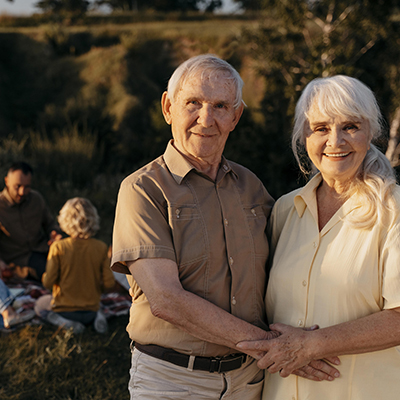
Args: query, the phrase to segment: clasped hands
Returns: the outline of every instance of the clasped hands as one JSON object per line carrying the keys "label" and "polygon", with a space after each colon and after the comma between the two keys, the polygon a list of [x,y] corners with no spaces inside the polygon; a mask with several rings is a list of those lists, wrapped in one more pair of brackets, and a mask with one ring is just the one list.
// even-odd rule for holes
{"label": "clasped hands", "polygon": [[261,369],[266,369],[271,373],[279,372],[281,377],[286,377],[293,374],[316,381],[326,380],[331,381],[340,376],[339,371],[330,364],[339,365],[340,361],[338,357],[330,357],[322,360],[314,359],[311,349],[312,331],[319,329],[316,325],[307,329],[296,328],[280,323],[270,325],[271,333],[271,339],[267,340],[247,341],[241,342],[236,345],[239,350],[251,355],[258,360],[257,366]]}

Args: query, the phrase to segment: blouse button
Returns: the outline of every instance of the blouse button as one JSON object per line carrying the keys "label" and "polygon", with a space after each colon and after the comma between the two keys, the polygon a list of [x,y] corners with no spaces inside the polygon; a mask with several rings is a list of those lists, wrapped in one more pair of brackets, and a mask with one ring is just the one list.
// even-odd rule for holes
{"label": "blouse button", "polygon": [[225,217],[224,222],[225,226],[228,226],[228,221]]}
{"label": "blouse button", "polygon": [[180,218],[180,211],[181,213],[180,209],[176,209],[175,213],[176,213],[177,218]]}
{"label": "blouse button", "polygon": [[229,262],[230,266],[232,266],[234,262],[233,258],[231,257],[229,257]]}
{"label": "blouse button", "polygon": [[231,301],[232,305],[236,305],[237,302],[235,296],[233,296]]}
{"label": "blouse button", "polygon": [[307,285],[307,281],[305,280],[303,280],[302,284],[305,288]]}
{"label": "blouse button", "polygon": [[297,326],[298,325],[300,327],[302,327],[304,323],[303,320],[298,320]]}

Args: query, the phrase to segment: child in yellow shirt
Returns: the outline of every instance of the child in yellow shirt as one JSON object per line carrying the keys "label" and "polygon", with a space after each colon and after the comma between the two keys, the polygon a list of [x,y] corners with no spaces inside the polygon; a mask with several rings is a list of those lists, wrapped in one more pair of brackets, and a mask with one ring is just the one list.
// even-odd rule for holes
{"label": "child in yellow shirt", "polygon": [[82,332],[86,325],[93,323],[96,331],[103,333],[107,331],[107,321],[104,315],[99,309],[101,292],[114,286],[115,282],[113,274],[110,268],[110,261],[108,255],[108,246],[103,242],[92,237],[99,229],[99,217],[96,209],[88,199],[76,197],[67,201],[59,213],[58,220],[60,227],[70,237],[54,242],[50,247],[46,267],[46,271],[42,278],[43,285],[52,291],[52,295],[42,296],[36,303],[35,310],[38,315],[55,325],[71,328],[77,333]]}

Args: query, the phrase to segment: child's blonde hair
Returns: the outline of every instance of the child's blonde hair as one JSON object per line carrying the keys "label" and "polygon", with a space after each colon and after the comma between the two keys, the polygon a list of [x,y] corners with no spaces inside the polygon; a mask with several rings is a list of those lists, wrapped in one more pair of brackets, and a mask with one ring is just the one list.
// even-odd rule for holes
{"label": "child's blonde hair", "polygon": [[58,221],[61,229],[71,237],[87,239],[96,234],[100,227],[99,223],[100,219],[96,209],[88,199],[77,197],[68,200],[59,212]]}

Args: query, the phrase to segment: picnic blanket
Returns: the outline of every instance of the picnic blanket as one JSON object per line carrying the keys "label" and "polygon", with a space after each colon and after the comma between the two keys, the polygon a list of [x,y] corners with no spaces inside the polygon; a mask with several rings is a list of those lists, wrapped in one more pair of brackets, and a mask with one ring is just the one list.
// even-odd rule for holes
{"label": "picnic blanket", "polygon": [[[11,279],[5,282],[15,297],[13,305],[17,312],[29,309],[33,309],[36,301],[40,297],[47,294],[51,294],[51,292],[42,286],[39,282],[25,279]],[[121,285],[116,285],[118,291],[114,291],[107,293],[101,295],[100,308],[107,318],[116,317],[128,314],[131,304],[131,298],[127,290]],[[41,318],[37,316],[33,319],[26,323],[28,324],[43,324],[45,323]],[[2,319],[0,315],[0,329],[8,332],[13,330],[4,328]],[[19,325],[18,325],[12,329],[18,329]]]}

